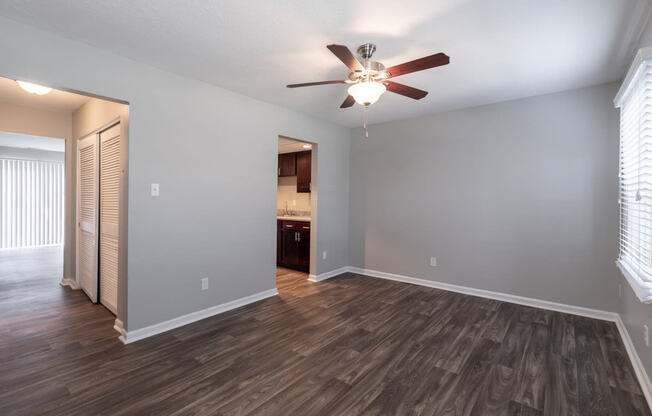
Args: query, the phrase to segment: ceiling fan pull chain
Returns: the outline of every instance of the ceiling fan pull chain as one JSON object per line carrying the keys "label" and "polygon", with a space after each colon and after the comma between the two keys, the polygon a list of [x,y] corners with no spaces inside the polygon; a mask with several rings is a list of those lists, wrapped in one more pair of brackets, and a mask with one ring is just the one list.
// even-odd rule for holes
{"label": "ceiling fan pull chain", "polygon": [[365,105],[364,108],[364,116],[363,127],[365,131],[365,138],[368,138],[367,119],[367,115],[368,105]]}

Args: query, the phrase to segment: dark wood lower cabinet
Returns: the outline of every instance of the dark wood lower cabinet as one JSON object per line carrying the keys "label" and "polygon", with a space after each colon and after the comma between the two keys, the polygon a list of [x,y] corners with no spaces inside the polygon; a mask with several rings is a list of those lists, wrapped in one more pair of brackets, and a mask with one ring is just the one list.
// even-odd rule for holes
{"label": "dark wood lower cabinet", "polygon": [[277,265],[282,263],[282,259],[282,225],[283,221],[277,220],[277,249],[276,253],[277,261],[276,259]]}
{"label": "dark wood lower cabinet", "polygon": [[305,222],[278,220],[277,233],[277,264],[286,267],[307,272],[309,271],[310,253],[310,222]]}

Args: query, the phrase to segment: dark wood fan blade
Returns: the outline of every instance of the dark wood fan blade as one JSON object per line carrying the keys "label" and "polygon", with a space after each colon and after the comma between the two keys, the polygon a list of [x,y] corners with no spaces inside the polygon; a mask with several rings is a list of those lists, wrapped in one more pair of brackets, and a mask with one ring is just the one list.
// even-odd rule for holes
{"label": "dark wood fan blade", "polygon": [[355,100],[353,96],[349,95],[347,97],[341,105],[340,108],[348,108],[352,106],[355,102]]}
{"label": "dark wood fan blade", "polygon": [[303,87],[321,85],[334,84],[338,84],[346,82],[343,80],[333,80],[331,81],[327,81],[313,82],[296,84],[292,84],[285,86],[288,88],[292,88]]}
{"label": "dark wood fan blade", "polygon": [[450,59],[445,53],[438,53],[433,55],[411,61],[387,68],[385,71],[387,74],[387,78],[391,78],[423,70],[445,65],[449,64]]}
{"label": "dark wood fan blade", "polygon": [[429,92],[415,88],[402,84],[391,81],[383,81],[383,83],[386,87],[388,91],[402,95],[417,100],[424,98]]}
{"label": "dark wood fan blade", "polygon": [[347,47],[342,45],[331,44],[326,47],[335,55],[352,71],[363,71],[364,67]]}

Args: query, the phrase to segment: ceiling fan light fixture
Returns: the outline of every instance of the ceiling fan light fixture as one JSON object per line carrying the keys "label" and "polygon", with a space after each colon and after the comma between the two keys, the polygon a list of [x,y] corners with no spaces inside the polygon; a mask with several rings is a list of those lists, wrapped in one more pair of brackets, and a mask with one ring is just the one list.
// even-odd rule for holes
{"label": "ceiling fan light fixture", "polygon": [[44,95],[50,93],[52,89],[48,87],[43,86],[36,84],[31,83],[17,80],[18,81],[16,81],[21,88],[30,93],[38,95]]}
{"label": "ceiling fan light fixture", "polygon": [[375,103],[386,90],[386,86],[381,83],[373,81],[364,81],[352,85],[348,89],[348,94],[354,98],[356,102],[364,106],[367,106]]}

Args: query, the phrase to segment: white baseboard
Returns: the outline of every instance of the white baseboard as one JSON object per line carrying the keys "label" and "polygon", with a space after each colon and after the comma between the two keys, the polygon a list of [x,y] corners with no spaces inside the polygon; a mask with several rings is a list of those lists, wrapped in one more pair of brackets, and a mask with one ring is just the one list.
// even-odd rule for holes
{"label": "white baseboard", "polygon": [[616,324],[624,344],[638,380],[649,407],[652,408],[652,385],[646,371],[634,346],[628,331],[620,316],[617,317]]}
{"label": "white baseboard", "polygon": [[344,273],[348,272],[350,268],[347,266],[317,275],[310,274],[308,280],[312,281],[313,282],[319,282],[330,278]]}
{"label": "white baseboard", "polygon": [[79,289],[79,285],[78,287],[76,280],[71,278],[64,278],[60,281],[60,285],[65,287],[66,286],[70,287],[70,288],[75,290]]}
{"label": "white baseboard", "polygon": [[511,303],[534,307],[609,321],[616,322],[618,315],[617,313],[582,307],[515,295],[473,288],[435,281],[417,278],[373,270],[354,267],[349,267],[350,272],[368,276],[407,283],[434,288],[470,295],[498,300]]}
{"label": "white baseboard", "polygon": [[133,342],[158,334],[219,314],[270,297],[277,295],[279,291],[275,288],[248,296],[188,314],[166,321],[142,328],[130,331],[125,331],[123,327],[119,332],[121,332],[120,340],[125,344]]}
{"label": "white baseboard", "polygon": [[434,281],[350,266],[347,270],[352,273],[429,287],[497,300],[544,309],[614,322],[618,329],[644,395],[649,407],[652,408],[652,384],[619,314],[611,312],[531,298],[456,285]]}
{"label": "white baseboard", "polygon": [[120,335],[121,338],[124,334],[124,325],[122,321],[116,318],[114,322],[114,325],[113,327]]}

